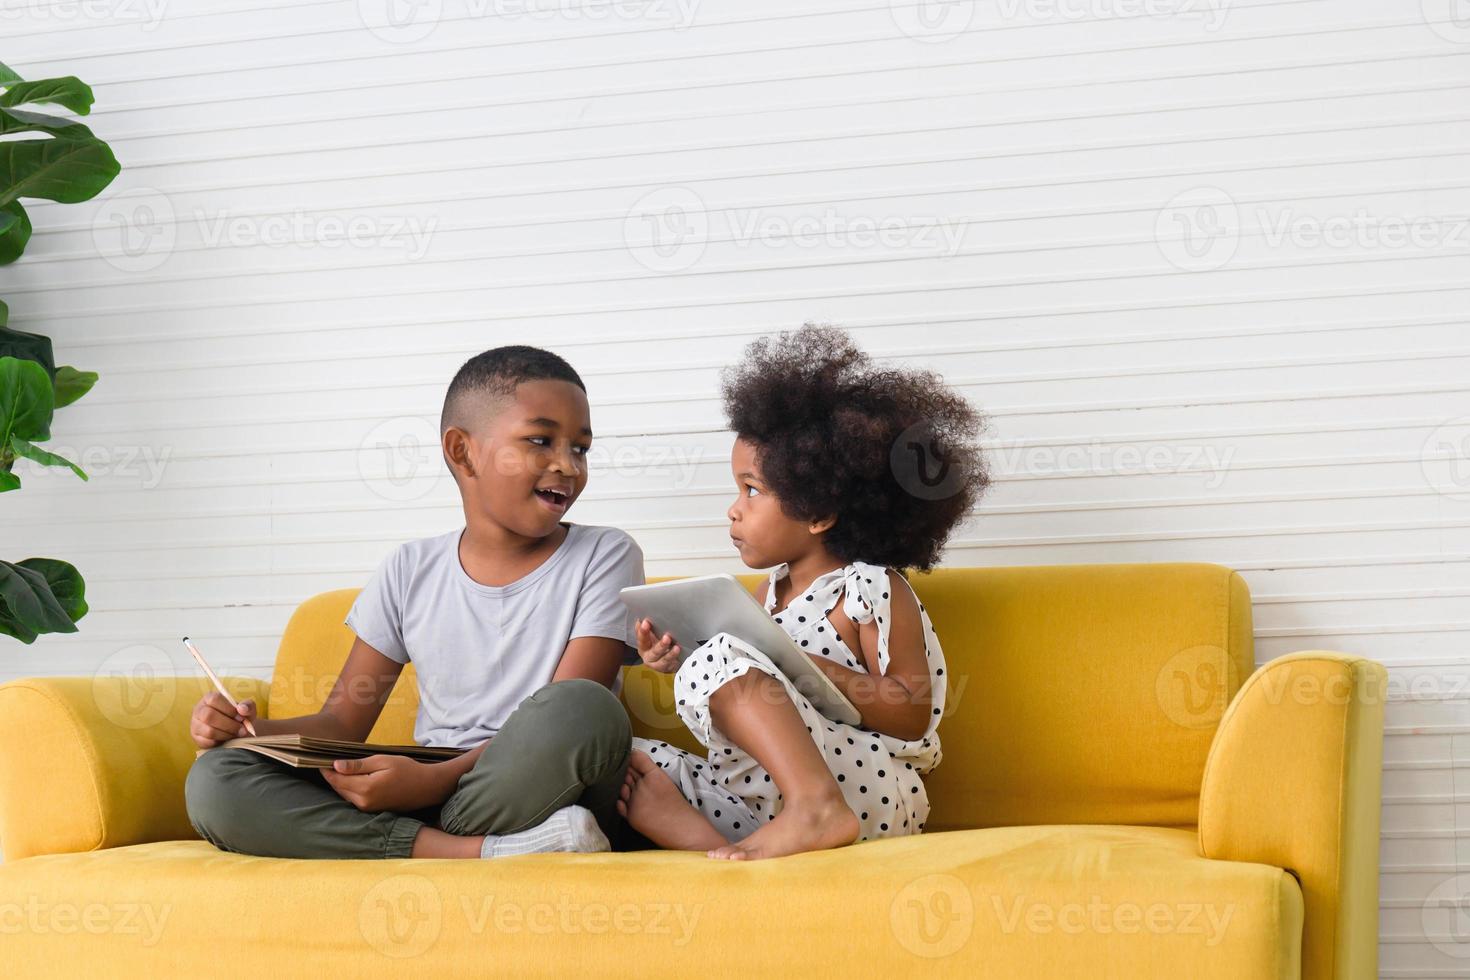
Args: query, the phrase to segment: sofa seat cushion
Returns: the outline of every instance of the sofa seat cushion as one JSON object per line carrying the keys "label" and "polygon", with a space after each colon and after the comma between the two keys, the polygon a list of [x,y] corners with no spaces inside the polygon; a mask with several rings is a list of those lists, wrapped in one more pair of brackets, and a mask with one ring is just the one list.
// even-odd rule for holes
{"label": "sofa seat cushion", "polygon": [[328,978],[572,975],[692,976],[733,966],[752,975],[901,976],[922,970],[990,977],[1298,977],[1303,899],[1292,875],[1267,865],[1203,859],[1192,830],[1112,825],[1050,825],[944,832],[762,862],[718,862],[690,853],[537,855],[496,860],[291,861],[226,853],[201,840],[148,843],[95,852],[37,856],[0,864],[0,920],[8,976],[78,976],[103,968],[112,980],[194,975]]}

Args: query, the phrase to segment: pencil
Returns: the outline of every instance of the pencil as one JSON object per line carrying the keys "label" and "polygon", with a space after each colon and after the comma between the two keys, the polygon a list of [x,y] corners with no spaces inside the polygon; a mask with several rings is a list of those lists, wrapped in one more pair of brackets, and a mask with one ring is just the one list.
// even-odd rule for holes
{"label": "pencil", "polygon": [[[184,637],[182,641],[193,657],[203,669],[216,688],[236,710],[244,714],[239,705],[228,692],[220,680],[188,638]],[[248,718],[244,720],[245,727],[251,736],[256,736],[256,731]]]}

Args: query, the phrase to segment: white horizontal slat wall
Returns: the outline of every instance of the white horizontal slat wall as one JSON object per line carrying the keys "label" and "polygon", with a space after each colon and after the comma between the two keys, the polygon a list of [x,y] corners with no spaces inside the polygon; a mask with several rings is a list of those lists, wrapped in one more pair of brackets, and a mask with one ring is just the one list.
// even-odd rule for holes
{"label": "white horizontal slat wall", "polygon": [[125,172],[97,202],[37,206],[29,254],[0,275],[15,327],[52,335],[60,361],[102,374],[94,393],[58,414],[53,443],[92,471],[91,482],[22,465],[26,488],[0,500],[4,557],[63,556],[84,570],[92,610],[75,634],[0,645],[0,678],[140,668],[193,672],[175,640],[191,632],[227,672],[268,677],[278,635],[293,606],[316,591],[360,584],[394,544],[460,524],[458,496],[439,459],[435,426],[445,384],[465,357],[504,342],[536,343],[564,353],[587,378],[598,436],[592,484],[573,519],[625,526],[645,547],[650,575],[738,569],[721,517],[731,495],[716,373],[752,338],[811,319],[844,324],[879,359],[933,367],[991,414],[996,484],[947,556],[952,565],[1201,560],[1241,568],[1254,592],[1258,662],[1309,647],[1358,651],[1388,662],[1395,682],[1386,746],[1381,932],[1384,976],[1470,976],[1458,902],[1470,881],[1470,470],[1466,470],[1470,299],[1470,24],[1449,0],[1120,0],[945,2],[652,0],[636,3],[426,0],[387,20],[384,0],[0,1],[0,58],[30,77],[76,73],[97,88],[96,130],[113,144]]}

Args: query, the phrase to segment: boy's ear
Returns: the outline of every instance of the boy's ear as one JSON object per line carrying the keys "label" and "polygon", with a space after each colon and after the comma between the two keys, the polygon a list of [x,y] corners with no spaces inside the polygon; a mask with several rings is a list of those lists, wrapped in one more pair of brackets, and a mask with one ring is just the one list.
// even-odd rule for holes
{"label": "boy's ear", "polygon": [[474,476],[474,470],[468,437],[464,430],[456,426],[451,426],[443,433],[441,444],[446,461],[452,472],[460,472],[467,476]]}

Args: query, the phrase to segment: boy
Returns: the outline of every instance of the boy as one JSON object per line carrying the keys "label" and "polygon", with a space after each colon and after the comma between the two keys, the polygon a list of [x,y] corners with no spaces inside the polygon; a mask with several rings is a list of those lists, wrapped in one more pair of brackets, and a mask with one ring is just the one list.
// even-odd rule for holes
{"label": "boy", "polygon": [[238,714],[217,691],[204,696],[194,709],[189,733],[200,747],[243,735],[247,717],[259,735],[290,733],[365,741],[405,662],[415,662],[420,694],[414,742],[471,749],[456,759],[429,764],[386,754],[336,762],[334,769],[295,769],[240,748],[206,752],[195,761],[186,780],[186,803],[194,829],[223,850],[270,856],[319,858],[488,857],[543,851],[609,850],[606,834],[621,829],[615,807],[631,744],[628,718],[616,696],[620,666],[637,650],[633,621],[617,594],[623,586],[644,583],[643,555],[631,537],[616,528],[570,524],[561,520],[588,482],[586,456],[592,436],[585,386],[572,367],[552,352],[512,345],[487,351],[465,362],[449,386],[441,418],[441,446],[462,498],[466,527],[401,545],[381,564],[344,621],[358,634],[340,676],[320,712],[296,719],[257,719],[252,701]]}

